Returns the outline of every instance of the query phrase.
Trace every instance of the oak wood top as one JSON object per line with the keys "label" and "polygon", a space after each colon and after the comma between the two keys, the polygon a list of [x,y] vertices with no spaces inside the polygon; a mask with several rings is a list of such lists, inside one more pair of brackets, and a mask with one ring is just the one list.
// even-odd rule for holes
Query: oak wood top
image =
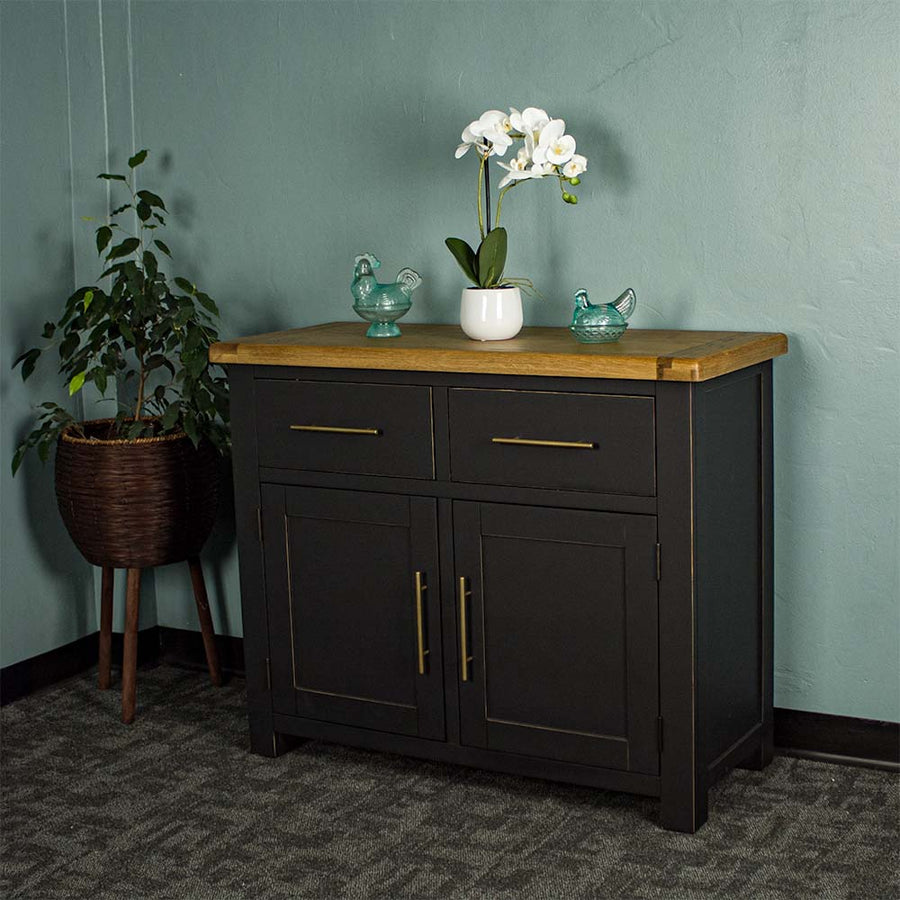
{"label": "oak wood top", "polygon": [[365,337],[365,322],[337,322],[219,342],[210,347],[210,359],[213,363],[491,374],[525,375],[695,382],[707,380],[788,353],[788,337],[780,333],[662,330],[628,330],[618,342],[605,344],[583,344],[576,341],[567,328],[527,327],[511,340],[483,342],[468,339],[457,325],[403,324],[401,338],[373,339]]}

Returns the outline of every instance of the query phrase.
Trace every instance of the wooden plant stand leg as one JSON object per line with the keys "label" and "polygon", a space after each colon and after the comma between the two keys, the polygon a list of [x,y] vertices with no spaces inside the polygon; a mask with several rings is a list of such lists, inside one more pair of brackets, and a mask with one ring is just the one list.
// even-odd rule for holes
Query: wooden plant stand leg
{"label": "wooden plant stand leg", "polygon": [[212,683],[218,687],[222,685],[222,678],[215,640],[215,636],[201,564],[199,558],[195,556],[188,559],[193,590],[196,603],[209,673]]}
{"label": "wooden plant stand leg", "polygon": [[99,664],[98,685],[100,690],[107,690],[111,684],[111,644],[114,580],[114,568],[105,566],[102,569],[100,623],[99,646]]}
{"label": "wooden plant stand leg", "polygon": [[122,722],[129,725],[134,721],[136,708],[136,675],[138,624],[141,568],[128,568],[127,573],[126,608],[122,678]]}

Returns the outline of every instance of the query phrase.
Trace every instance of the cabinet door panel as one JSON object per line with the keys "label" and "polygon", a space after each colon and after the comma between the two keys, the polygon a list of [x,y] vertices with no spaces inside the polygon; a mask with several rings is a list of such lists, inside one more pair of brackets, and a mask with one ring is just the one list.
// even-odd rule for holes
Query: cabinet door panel
{"label": "cabinet door panel", "polygon": [[[273,695],[276,711],[345,724],[426,737],[444,737],[435,506],[431,499],[266,485],[263,492],[267,579],[273,676]],[[419,672],[419,618],[425,665]],[[422,616],[417,611],[417,571]]]}
{"label": "cabinet door panel", "polygon": [[471,595],[466,598],[467,641],[472,659],[468,680],[459,682],[463,744],[653,774],[658,772],[656,725],[658,712],[655,553],[655,519],[649,517],[458,502],[454,511],[457,571]]}

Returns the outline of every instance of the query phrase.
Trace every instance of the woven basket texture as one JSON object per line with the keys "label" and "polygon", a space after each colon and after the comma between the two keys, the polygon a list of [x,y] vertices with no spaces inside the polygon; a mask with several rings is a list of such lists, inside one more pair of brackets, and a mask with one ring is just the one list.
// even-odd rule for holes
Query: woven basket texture
{"label": "woven basket texture", "polygon": [[[185,435],[127,441],[79,440],[64,432],[57,445],[55,482],[59,509],[67,530],[82,555],[93,565],[121,568],[143,568],[181,561],[198,554],[214,524],[219,484],[219,458],[213,446],[203,441],[197,449]],[[88,437],[106,432],[108,421],[83,422]]]}

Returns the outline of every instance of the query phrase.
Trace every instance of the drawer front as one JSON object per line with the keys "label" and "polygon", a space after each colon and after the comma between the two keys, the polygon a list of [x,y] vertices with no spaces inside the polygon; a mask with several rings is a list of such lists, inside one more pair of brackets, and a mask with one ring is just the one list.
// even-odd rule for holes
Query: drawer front
{"label": "drawer front", "polygon": [[266,467],[432,479],[434,475],[431,403],[431,389],[423,386],[383,385],[269,380],[261,379],[256,382],[259,465]]}
{"label": "drawer front", "polygon": [[653,397],[467,389],[450,390],[451,473],[454,481],[655,496],[655,442],[654,401]]}

